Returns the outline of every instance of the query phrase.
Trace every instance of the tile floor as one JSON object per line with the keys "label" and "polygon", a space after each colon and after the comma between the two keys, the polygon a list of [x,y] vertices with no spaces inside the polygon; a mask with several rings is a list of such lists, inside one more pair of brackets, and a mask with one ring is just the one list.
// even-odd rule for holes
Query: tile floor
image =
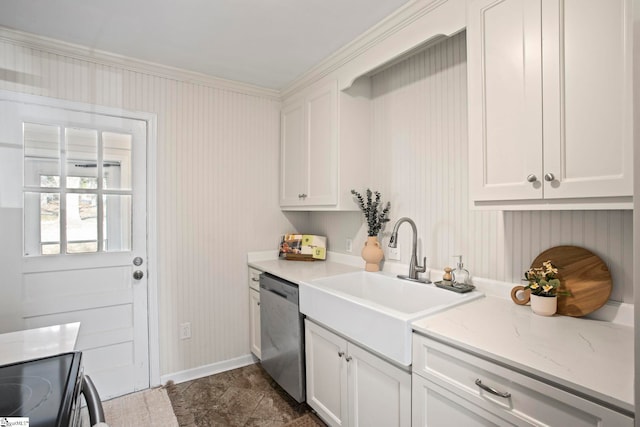
{"label": "tile floor", "polygon": [[[294,420],[302,417],[311,410],[306,404],[299,404],[284,392],[257,363],[245,367],[183,383],[167,385],[167,391],[170,398],[180,426],[194,426],[198,427],[213,426],[240,426],[281,427]],[[312,417],[317,426],[325,426],[316,416]]]}

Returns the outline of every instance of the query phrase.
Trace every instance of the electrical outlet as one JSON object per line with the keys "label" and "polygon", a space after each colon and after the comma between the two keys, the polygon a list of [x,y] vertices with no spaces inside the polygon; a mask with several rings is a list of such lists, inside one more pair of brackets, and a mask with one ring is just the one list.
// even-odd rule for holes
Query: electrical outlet
{"label": "electrical outlet", "polygon": [[352,239],[346,239],[345,245],[345,249],[347,253],[351,253],[352,251]]}
{"label": "electrical outlet", "polygon": [[397,244],[396,248],[388,247],[388,251],[389,259],[391,260],[395,260],[399,261],[401,259],[400,254],[400,246],[401,245]]}
{"label": "electrical outlet", "polygon": [[184,340],[186,339],[190,339],[191,337],[191,324],[190,322],[186,322],[181,324],[180,325],[180,339]]}

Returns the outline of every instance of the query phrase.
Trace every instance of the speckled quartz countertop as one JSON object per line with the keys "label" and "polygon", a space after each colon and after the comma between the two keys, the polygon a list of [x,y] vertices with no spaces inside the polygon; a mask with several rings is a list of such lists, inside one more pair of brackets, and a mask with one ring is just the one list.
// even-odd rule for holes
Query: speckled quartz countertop
{"label": "speckled quartz countertop", "polygon": [[249,257],[248,265],[261,271],[269,273],[289,281],[297,284],[301,281],[307,281],[319,278],[362,270],[364,268],[328,260],[326,261],[316,261],[312,262],[302,261],[291,261],[281,259],[259,260],[253,260]]}
{"label": "speckled quartz countertop", "polygon": [[0,365],[4,365],[23,361],[46,357],[62,353],[74,351],[80,326],[80,322],[72,323],[26,330],[0,334]]}
{"label": "speckled quartz countertop", "polygon": [[609,322],[564,316],[543,317],[533,314],[529,306],[520,306],[502,298],[488,296],[412,323],[414,331],[439,340],[480,356],[500,363],[590,396],[625,410],[634,412],[634,336],[632,327]]}

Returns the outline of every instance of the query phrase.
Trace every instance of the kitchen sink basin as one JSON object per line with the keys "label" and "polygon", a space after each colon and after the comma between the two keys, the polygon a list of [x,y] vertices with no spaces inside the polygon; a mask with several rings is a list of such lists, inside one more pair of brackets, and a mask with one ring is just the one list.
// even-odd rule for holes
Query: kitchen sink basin
{"label": "kitchen sink basin", "polygon": [[483,296],[481,292],[474,291],[462,294],[438,288],[434,285],[410,282],[382,272],[374,273],[360,271],[299,283],[299,290],[300,311],[310,318],[402,365],[407,366],[411,365],[411,322],[418,319]]}

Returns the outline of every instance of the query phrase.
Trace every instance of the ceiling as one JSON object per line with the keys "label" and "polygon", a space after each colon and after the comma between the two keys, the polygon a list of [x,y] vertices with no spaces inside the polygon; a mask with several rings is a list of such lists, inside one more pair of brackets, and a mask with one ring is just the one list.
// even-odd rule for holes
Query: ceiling
{"label": "ceiling", "polygon": [[410,0],[105,0],[0,0],[0,26],[11,28],[126,56],[273,89],[282,89],[305,72]]}

